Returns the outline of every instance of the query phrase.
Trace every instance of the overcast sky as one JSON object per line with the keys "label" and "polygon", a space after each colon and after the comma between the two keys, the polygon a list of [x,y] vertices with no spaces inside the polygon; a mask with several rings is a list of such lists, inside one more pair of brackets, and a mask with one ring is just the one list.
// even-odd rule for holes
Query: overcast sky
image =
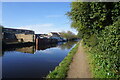
{"label": "overcast sky", "polygon": [[2,7],[2,25],[6,27],[13,28],[18,28],[34,30],[36,34],[37,33],[43,33],[56,32],[67,31],[69,30],[77,34],[77,31],[76,30],[71,28],[70,26],[71,22],[67,16],[65,15],[69,10],[70,12],[70,2],[3,2]]}

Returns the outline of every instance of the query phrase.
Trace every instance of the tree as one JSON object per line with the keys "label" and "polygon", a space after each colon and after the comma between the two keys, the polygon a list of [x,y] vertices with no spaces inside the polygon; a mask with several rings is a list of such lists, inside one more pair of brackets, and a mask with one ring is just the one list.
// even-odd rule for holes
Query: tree
{"label": "tree", "polygon": [[77,38],[77,34],[76,36],[73,32],[69,31],[65,32],[66,31],[62,31],[61,33],[60,31],[60,36],[67,39]]}
{"label": "tree", "polygon": [[72,21],[71,27],[72,27],[78,30],[78,32],[84,36],[85,35],[91,36],[90,35],[95,33],[97,30],[98,32],[104,29],[105,27],[110,25],[114,23],[113,22],[117,21],[117,16],[119,16],[120,14],[120,2],[108,2],[110,3],[106,2],[72,2],[71,5],[71,11],[67,13],[67,14]]}

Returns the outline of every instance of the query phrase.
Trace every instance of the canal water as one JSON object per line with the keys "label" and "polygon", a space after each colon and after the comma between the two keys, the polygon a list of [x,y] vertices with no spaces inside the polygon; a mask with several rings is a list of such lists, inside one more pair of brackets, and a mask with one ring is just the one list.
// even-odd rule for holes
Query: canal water
{"label": "canal water", "polygon": [[39,78],[46,77],[46,76],[50,71],[54,70],[55,67],[59,65],[59,64],[67,55],[70,50],[74,47],[77,42],[65,42],[67,43],[62,43],[47,45],[42,45],[38,47],[38,50],[35,49],[35,46],[24,47],[20,48],[13,48],[5,50],[0,55],[2,58],[2,77],[5,78]]}

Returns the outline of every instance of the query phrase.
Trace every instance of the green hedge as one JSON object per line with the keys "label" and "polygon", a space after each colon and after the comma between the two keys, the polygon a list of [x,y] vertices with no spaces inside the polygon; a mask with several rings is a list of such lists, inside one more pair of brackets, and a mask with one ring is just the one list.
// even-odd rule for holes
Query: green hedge
{"label": "green hedge", "polygon": [[120,40],[119,41],[120,37],[120,34],[119,36],[120,32],[119,30],[120,26],[120,17],[119,20],[112,25],[106,27],[105,30],[102,31],[101,34],[97,34],[98,41],[99,43],[95,46],[88,50],[89,52],[88,51],[91,61],[91,65],[92,69],[93,77],[98,78],[119,78],[120,76],[119,70],[120,64],[119,60],[120,56],[119,52],[120,52],[119,46]]}

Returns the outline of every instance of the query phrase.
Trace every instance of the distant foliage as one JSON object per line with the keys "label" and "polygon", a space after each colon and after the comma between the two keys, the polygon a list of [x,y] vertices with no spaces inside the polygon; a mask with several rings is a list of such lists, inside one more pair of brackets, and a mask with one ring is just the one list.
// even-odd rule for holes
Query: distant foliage
{"label": "distant foliage", "polygon": [[62,31],[61,33],[60,31],[60,36],[67,39],[77,38],[77,34],[76,36],[73,32],[69,31],[65,32],[66,31]]}
{"label": "distant foliage", "polygon": [[84,44],[92,48],[88,51],[91,53],[93,60],[93,73],[94,77],[99,78],[118,78],[120,77],[119,66],[120,63],[118,59],[120,58],[119,53],[120,52],[119,45],[120,41],[119,43],[120,35],[119,34],[120,24],[120,2],[83,2],[73,2],[71,5],[71,11],[67,13],[67,14],[72,21],[71,27],[75,28],[79,33],[78,32],[79,37],[83,39]]}

